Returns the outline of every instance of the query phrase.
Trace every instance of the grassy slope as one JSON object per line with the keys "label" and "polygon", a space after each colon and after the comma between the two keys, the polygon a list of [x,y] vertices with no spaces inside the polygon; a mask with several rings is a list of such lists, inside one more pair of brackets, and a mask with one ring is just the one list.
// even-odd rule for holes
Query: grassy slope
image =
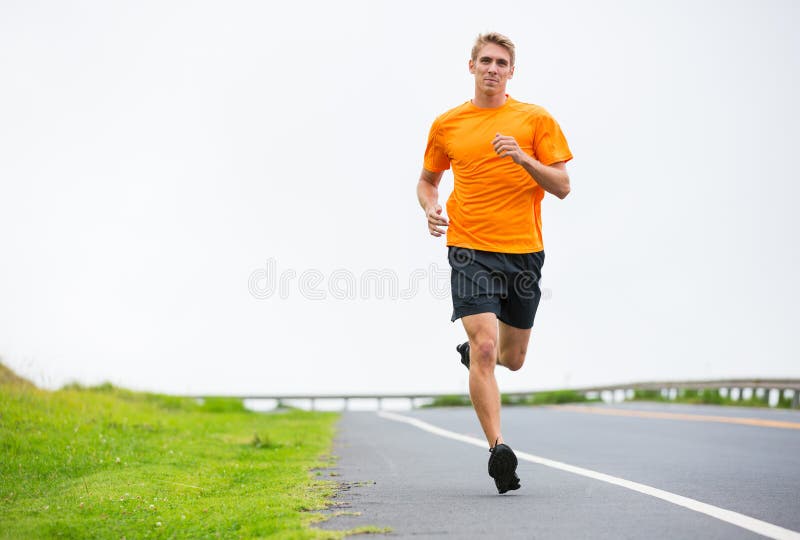
{"label": "grassy slope", "polygon": [[213,402],[200,406],[190,400],[130,392],[108,387],[47,392],[14,377],[0,364],[0,538],[257,538],[339,538],[343,533],[308,529],[314,516],[306,511],[323,509],[335,486],[331,483],[314,480],[309,472],[314,467],[329,465],[321,456],[330,451],[335,415],[294,411],[277,414],[260,414],[243,411],[240,402]]}

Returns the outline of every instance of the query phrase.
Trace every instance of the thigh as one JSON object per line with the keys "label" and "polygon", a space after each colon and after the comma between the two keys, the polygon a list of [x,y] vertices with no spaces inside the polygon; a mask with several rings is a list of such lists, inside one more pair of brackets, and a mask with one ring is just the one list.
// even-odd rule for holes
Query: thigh
{"label": "thigh", "polygon": [[480,313],[462,317],[461,320],[467,334],[469,341],[473,344],[481,342],[488,339],[497,342],[498,338],[498,322],[495,313]]}

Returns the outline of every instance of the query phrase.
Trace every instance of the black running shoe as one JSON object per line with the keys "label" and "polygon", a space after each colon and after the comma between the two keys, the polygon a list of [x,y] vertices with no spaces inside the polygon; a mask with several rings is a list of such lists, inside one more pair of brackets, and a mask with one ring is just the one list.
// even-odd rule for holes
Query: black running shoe
{"label": "black running shoe", "polygon": [[521,487],[520,480],[515,471],[518,463],[517,457],[509,446],[501,443],[496,445],[490,449],[490,456],[488,464],[488,470],[489,474],[495,481],[499,494],[503,494],[510,490],[516,490]]}
{"label": "black running shoe", "polygon": [[456,346],[456,350],[460,353],[461,357],[461,362],[469,371],[470,365],[470,348],[468,341]]}

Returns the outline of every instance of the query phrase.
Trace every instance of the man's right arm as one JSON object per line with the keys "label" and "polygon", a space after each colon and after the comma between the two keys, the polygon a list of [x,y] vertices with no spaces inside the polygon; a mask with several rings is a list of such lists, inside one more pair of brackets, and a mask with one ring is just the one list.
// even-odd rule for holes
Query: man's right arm
{"label": "man's right arm", "polygon": [[444,172],[433,172],[423,168],[420,175],[417,188],[417,194],[419,202],[426,215],[429,231],[432,236],[439,237],[446,233],[442,227],[446,227],[448,223],[446,219],[442,214],[442,208],[438,201],[438,185]]}

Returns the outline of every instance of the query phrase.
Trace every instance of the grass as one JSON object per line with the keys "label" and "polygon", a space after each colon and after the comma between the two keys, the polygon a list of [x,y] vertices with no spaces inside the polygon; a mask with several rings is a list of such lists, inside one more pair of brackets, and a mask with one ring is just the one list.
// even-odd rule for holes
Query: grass
{"label": "grass", "polygon": [[[769,398],[767,393],[760,397],[754,395],[750,398],[734,400],[721,394],[717,389],[706,389],[701,391],[689,389],[680,391],[676,397],[671,399],[662,395],[661,390],[636,390],[633,397],[627,401],[651,401],[677,403],[769,408]],[[526,395],[501,395],[501,401],[503,405],[546,405],[589,402],[601,402],[600,397],[588,398],[583,394],[572,390],[558,390],[556,391],[539,392]],[[472,406],[469,396],[453,394],[434,398],[432,402],[423,407],[445,407]],[[788,409],[792,408],[792,399],[786,397],[781,393],[779,400],[775,407]]]}
{"label": "grass", "polygon": [[[766,391],[760,398],[753,394],[751,398],[734,400],[727,396],[723,396],[718,389],[707,389],[701,390],[685,389],[678,392],[677,396],[671,399],[662,395],[661,390],[636,390],[631,401],[650,401],[695,404],[704,404],[728,406],[758,407],[769,408],[769,397]],[[785,398],[782,391],[775,407],[788,409],[792,407],[792,398]]]}
{"label": "grass", "polygon": [[[539,392],[527,395],[513,395],[501,394],[501,403],[504,405],[545,405],[586,402],[596,402],[601,400],[598,398],[594,399],[590,399],[581,393],[571,390],[560,390],[556,391]],[[471,402],[469,397],[464,395],[447,395],[434,398],[432,402],[424,407],[442,407],[471,406]]]}
{"label": "grass", "polygon": [[[87,389],[76,385],[52,392],[39,389],[0,366],[0,538],[267,538],[304,539],[343,538],[344,532],[313,529],[309,525],[324,518],[315,512],[326,508],[337,484],[311,476],[311,469],[332,466],[331,459],[322,457],[330,451],[337,415],[291,410],[273,414],[247,412],[239,400],[209,400],[202,404],[190,399],[127,391],[107,384]],[[373,532],[373,527],[348,532]]]}
{"label": "grass", "polygon": [[467,396],[454,394],[452,395],[437,396],[429,403],[422,406],[423,408],[444,407],[451,407],[472,406],[471,399]]}
{"label": "grass", "polygon": [[571,403],[596,402],[602,401],[598,398],[589,399],[582,393],[571,390],[559,390],[555,391],[540,392],[525,396],[502,396],[501,400],[504,405],[547,405]]}

